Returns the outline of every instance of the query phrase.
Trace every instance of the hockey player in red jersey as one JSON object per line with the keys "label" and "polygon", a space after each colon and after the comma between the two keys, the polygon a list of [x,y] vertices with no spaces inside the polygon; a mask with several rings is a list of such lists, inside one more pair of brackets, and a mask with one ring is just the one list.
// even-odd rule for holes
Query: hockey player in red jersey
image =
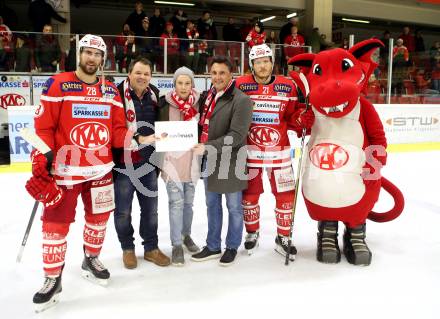
{"label": "hockey player in red jersey", "polygon": [[155,136],[139,136],[127,130],[124,111],[118,91],[112,83],[104,82],[104,78],[99,79],[96,75],[98,68],[104,64],[106,56],[106,46],[102,38],[88,34],[79,41],[80,61],[76,71],[57,74],[48,79],[43,90],[40,104],[35,115],[35,132],[49,147],[53,152],[54,160],[49,172],[47,158],[36,149],[31,153],[32,167],[32,176],[25,186],[28,192],[37,200],[43,203],[44,209],[42,217],[43,245],[43,258],[45,281],[42,289],[35,294],[33,299],[37,313],[56,303],[61,289],[61,278],[67,246],[66,238],[70,224],[74,221],[77,198],[81,195],[85,210],[85,223],[83,235],[84,243],[84,259],[82,265],[83,276],[104,285],[110,275],[108,271],[98,258],[105,237],[107,220],[114,209],[114,200],[113,183],[111,171],[113,166],[111,147],[122,147],[132,143],[133,136],[137,143],[147,144],[153,142]]}
{"label": "hockey player in red jersey", "polygon": [[[266,168],[270,183],[272,192],[276,200],[275,214],[277,224],[276,251],[285,256],[288,250],[288,243],[293,205],[294,191],[294,175],[292,167],[290,154],[291,150],[287,132],[288,127],[294,127],[303,126],[309,129],[313,123],[314,117],[312,112],[307,112],[303,109],[298,108],[296,87],[292,81],[282,76],[272,75],[274,62],[272,50],[265,44],[253,46],[249,55],[249,62],[252,74],[239,77],[236,82],[236,86],[249,96],[254,101],[253,118],[247,139],[248,149],[247,165],[249,169],[250,179],[248,183],[248,189],[243,192],[243,200],[244,220],[247,233],[245,241],[245,248],[250,255],[258,244],[260,211],[259,200],[260,194],[264,192],[262,180],[263,168]],[[296,253],[296,248],[292,245],[290,251],[290,259],[294,260]]]}

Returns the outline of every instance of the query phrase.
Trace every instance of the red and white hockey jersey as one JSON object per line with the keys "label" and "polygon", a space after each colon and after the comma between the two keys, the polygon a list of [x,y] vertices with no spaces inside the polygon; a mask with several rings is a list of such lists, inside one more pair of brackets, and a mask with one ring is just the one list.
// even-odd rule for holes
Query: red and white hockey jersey
{"label": "red and white hockey jersey", "polygon": [[113,166],[111,147],[123,147],[126,136],[129,144],[131,136],[126,127],[124,110],[119,93],[114,84],[106,81],[105,94],[102,93],[101,80],[94,84],[88,84],[80,80],[73,71],[55,75],[48,79],[43,89],[39,106],[36,111],[34,120],[36,133],[54,151],[54,160],[52,172],[58,184],[63,185],[70,185],[101,177],[111,170]]}
{"label": "red and white hockey jersey", "polygon": [[291,165],[290,152],[290,145],[287,133],[287,129],[288,125],[295,125],[298,114],[296,109],[297,99],[296,87],[292,81],[282,76],[273,76],[271,82],[265,85],[256,83],[252,75],[246,75],[236,79],[236,87],[249,96],[254,102],[252,122],[248,134],[247,142],[248,146],[248,157],[247,162],[249,167],[282,167]]}

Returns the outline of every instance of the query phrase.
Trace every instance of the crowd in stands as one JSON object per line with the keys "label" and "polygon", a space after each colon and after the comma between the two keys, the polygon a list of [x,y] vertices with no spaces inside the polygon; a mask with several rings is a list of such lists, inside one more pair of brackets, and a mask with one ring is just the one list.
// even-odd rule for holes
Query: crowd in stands
{"label": "crowd in stands", "polygon": [[[299,26],[297,18],[292,18],[280,28],[278,35],[272,30],[266,32],[263,23],[257,20],[243,19],[244,23],[240,27],[231,16],[222,29],[222,40],[218,37],[216,24],[209,11],[204,11],[201,17],[192,19],[181,9],[176,10],[171,18],[165,19],[159,8],[155,8],[151,17],[145,12],[141,1],[136,1],[134,9],[122,24],[122,32],[116,36],[106,39],[109,50],[109,59],[105,69],[125,73],[132,59],[140,55],[146,57],[153,63],[155,72],[173,73],[177,68],[184,65],[191,68],[197,74],[205,74],[212,55],[229,55],[234,63],[234,72],[240,72],[242,43],[245,42],[245,51],[244,71],[248,71],[247,52],[252,46],[263,43],[270,44],[278,62],[275,66],[275,72],[287,74],[288,70],[287,61],[294,55],[305,52],[310,47],[311,52],[315,53],[334,47],[349,48],[348,39],[344,38],[339,46],[331,42],[316,28],[307,33]],[[62,52],[57,36],[52,34],[51,17],[61,22],[67,21],[60,16],[43,0],[37,0],[30,4],[34,13],[29,15],[34,31],[41,31],[40,35],[13,34],[0,16],[0,71],[30,72],[28,71],[55,72],[59,69],[72,71],[75,67],[75,36],[70,39],[70,49],[66,52]],[[392,94],[396,96],[436,93],[440,92],[440,42],[436,42],[428,51],[420,30],[413,35],[409,27],[404,27],[402,34],[395,39],[393,49]],[[377,58],[379,65],[370,81],[369,93],[381,102],[387,86],[390,31],[385,31],[381,39],[385,46],[378,53]],[[167,57],[167,70],[164,70],[164,52]]]}

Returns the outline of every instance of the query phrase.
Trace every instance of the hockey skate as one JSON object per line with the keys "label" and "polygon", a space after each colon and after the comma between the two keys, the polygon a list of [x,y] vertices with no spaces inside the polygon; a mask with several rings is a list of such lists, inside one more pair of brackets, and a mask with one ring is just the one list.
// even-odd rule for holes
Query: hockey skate
{"label": "hockey skate", "polygon": [[61,275],[55,277],[50,277],[46,276],[43,286],[38,292],[34,295],[33,300],[35,311],[37,313],[43,312],[49,308],[54,306],[58,303],[59,299],[59,295],[62,290],[61,281]]}
{"label": "hockey skate", "polygon": [[252,255],[254,251],[259,245],[259,233],[258,231],[256,232],[251,232],[246,234],[244,246],[247,251],[248,255]]}
{"label": "hockey skate", "polygon": [[86,279],[94,283],[96,283],[102,286],[107,286],[110,275],[109,271],[105,267],[98,258],[98,256],[88,256],[84,255],[84,259],[82,265],[82,276]]}
{"label": "hockey skate", "polygon": [[[288,245],[289,237],[278,235],[275,239],[276,246],[275,251],[282,255],[282,256],[286,256],[288,249]],[[296,247],[293,244],[293,239],[291,244],[289,258],[290,261],[294,261],[297,253]]]}
{"label": "hockey skate", "polygon": [[366,233],[366,226],[367,225],[363,224],[353,228],[346,227],[344,234],[344,246],[343,251],[346,258],[349,263],[356,265],[361,265],[366,266],[371,264],[372,254],[365,241]]}
{"label": "hockey skate", "polygon": [[336,263],[340,262],[341,256],[340,250],[338,244],[338,221],[322,221],[318,223],[317,244],[317,260],[324,263]]}

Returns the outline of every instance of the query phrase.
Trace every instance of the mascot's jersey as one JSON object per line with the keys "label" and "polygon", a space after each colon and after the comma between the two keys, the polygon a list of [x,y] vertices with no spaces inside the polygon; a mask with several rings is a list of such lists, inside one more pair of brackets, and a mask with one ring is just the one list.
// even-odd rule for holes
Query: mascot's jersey
{"label": "mascot's jersey", "polygon": [[35,127],[36,133],[50,148],[54,153],[54,165],[52,172],[58,184],[63,185],[70,185],[101,177],[111,170],[113,166],[111,147],[123,147],[127,131],[123,106],[117,89],[111,82],[106,82],[106,93],[103,98],[100,80],[94,84],[88,84],[79,80],[74,72],[67,72],[55,75],[48,79],[43,89],[39,106],[35,114]]}
{"label": "mascot's jersey", "polygon": [[265,85],[256,83],[252,75],[248,75],[237,78],[235,86],[245,93],[254,101],[252,121],[248,134],[247,142],[248,146],[248,154],[247,163],[249,167],[282,167],[291,165],[290,154],[290,145],[287,133],[287,128],[291,123],[295,123],[297,116],[295,107],[297,99],[296,88],[292,81],[282,76],[275,76],[269,84]]}
{"label": "mascot's jersey", "polygon": [[363,167],[365,163],[365,156],[363,148],[364,142],[364,136],[363,129],[359,121],[360,113],[360,102],[359,100],[353,110],[348,114],[342,118],[331,118],[321,114],[314,109],[315,117],[315,122],[312,129],[312,133],[308,145],[308,155],[305,162],[303,185],[303,191],[304,197],[313,203],[326,207],[333,208],[350,206],[360,201],[365,192],[365,186],[361,175]]}

